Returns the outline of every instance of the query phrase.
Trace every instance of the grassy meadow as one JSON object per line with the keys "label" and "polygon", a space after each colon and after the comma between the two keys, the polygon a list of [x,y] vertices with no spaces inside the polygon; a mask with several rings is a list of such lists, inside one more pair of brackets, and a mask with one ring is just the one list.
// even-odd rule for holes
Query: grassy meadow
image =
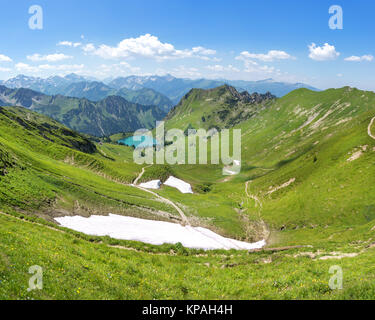
{"label": "grassy meadow", "polygon": [[[347,87],[317,92],[300,89],[265,105],[256,107],[248,118],[233,126],[242,132],[241,173],[234,176],[222,176],[223,165],[134,165],[132,148],[116,144],[116,139],[125,136],[120,134],[99,143],[66,128],[54,121],[21,108],[0,108],[0,264],[0,299],[371,299],[375,297],[374,245],[375,241],[375,188],[372,182],[375,175],[375,140],[368,135],[368,126],[375,113],[375,94]],[[58,226],[52,218],[67,215],[117,214],[168,221],[179,215],[172,206],[160,201],[153,195],[130,185],[141,171],[146,166],[141,182],[156,179],[164,180],[171,174],[192,184],[194,194],[182,194],[176,189],[164,186],[156,192],[163,197],[171,200],[183,210],[192,225],[204,226],[220,234],[241,240],[252,241],[267,239],[266,250],[257,252],[216,250],[207,252],[183,248],[180,244],[156,246],[135,242],[88,236]],[[176,127],[185,130],[188,123],[198,129],[209,112],[215,114],[215,99],[221,98],[215,90],[192,97],[175,116],[167,120],[166,128]],[[28,267],[39,264],[44,270],[44,289],[28,292]],[[343,269],[343,290],[332,290],[329,286],[330,268],[336,265]],[[286,246],[299,246],[281,251],[267,249]],[[231,120],[236,121],[237,113],[233,113]],[[218,104],[219,112],[224,104]]]}

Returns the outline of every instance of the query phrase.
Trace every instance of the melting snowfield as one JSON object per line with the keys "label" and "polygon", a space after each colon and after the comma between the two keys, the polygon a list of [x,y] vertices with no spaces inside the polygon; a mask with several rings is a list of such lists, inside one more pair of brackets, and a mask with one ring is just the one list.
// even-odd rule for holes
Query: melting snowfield
{"label": "melting snowfield", "polygon": [[116,239],[127,240],[133,240],[158,245],[165,243],[177,244],[179,241],[184,247],[209,250],[212,249],[241,249],[245,250],[261,248],[266,244],[264,240],[254,243],[249,243],[235,240],[223,237],[205,228],[186,226],[182,226],[178,224],[167,222],[148,220],[111,214],[108,216],[92,216],[88,218],[77,216],[68,216],[54,219],[63,226],[89,235],[102,236],[109,236]]}
{"label": "melting snowfield", "polygon": [[153,181],[149,181],[144,183],[140,183],[139,186],[143,188],[150,189],[159,189],[161,185],[161,181],[159,180],[151,180]]}
{"label": "melting snowfield", "polygon": [[[193,193],[192,188],[190,184],[172,176],[170,176],[164,183],[165,185],[176,188],[177,189],[182,193]],[[148,189],[160,189],[160,188],[162,184],[160,180],[153,180],[144,183],[140,183],[139,186],[140,187]]]}
{"label": "melting snowfield", "polygon": [[165,185],[176,188],[182,193],[193,193],[192,189],[190,184],[185,182],[184,181],[179,179],[172,176],[170,176],[164,183]]}

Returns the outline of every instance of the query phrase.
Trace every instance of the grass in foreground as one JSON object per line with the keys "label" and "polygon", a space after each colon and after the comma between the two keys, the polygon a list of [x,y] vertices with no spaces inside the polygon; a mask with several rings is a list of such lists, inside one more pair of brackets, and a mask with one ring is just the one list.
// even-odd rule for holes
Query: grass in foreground
{"label": "grass in foreground", "polygon": [[[72,234],[57,231],[8,216],[0,215],[0,299],[370,299],[375,297],[375,262],[374,249],[369,249],[357,257],[338,260],[314,260],[308,257],[293,257],[297,250],[274,253],[257,253],[237,252],[233,254],[217,253],[194,255],[179,255],[153,254],[109,247],[105,244],[91,243]],[[28,273],[29,267],[37,264],[43,268],[43,290],[39,290],[28,292],[29,280],[32,275]],[[344,277],[343,290],[331,290],[328,285],[331,275],[328,269],[333,265],[339,265],[343,270]]]}

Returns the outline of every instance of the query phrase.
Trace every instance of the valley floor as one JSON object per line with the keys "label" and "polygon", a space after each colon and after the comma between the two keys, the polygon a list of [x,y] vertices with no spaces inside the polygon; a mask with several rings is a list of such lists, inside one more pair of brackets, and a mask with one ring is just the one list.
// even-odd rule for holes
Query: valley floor
{"label": "valley floor", "polygon": [[[133,163],[132,155],[133,149],[111,143],[94,143],[50,119],[20,108],[0,108],[0,209],[5,214],[0,214],[0,299],[375,299],[375,186],[371,180],[375,175],[374,94],[348,88],[316,93],[299,89],[260,111],[256,117],[243,122],[236,127],[242,130],[242,167],[239,175],[223,177],[221,165],[154,165],[146,168]],[[91,236],[58,226],[53,218],[77,215],[85,217],[110,213],[138,218],[166,221],[207,228],[225,237],[250,242],[267,239],[266,249],[260,251],[220,250],[207,251],[184,248],[180,243],[157,246],[139,242]],[[153,191],[140,187],[139,183],[157,179],[164,182],[171,175],[190,183],[194,192],[184,194],[168,185]],[[29,268],[36,265],[43,269],[43,290],[28,291],[30,277]],[[333,289],[330,285],[337,270],[342,270],[343,290]],[[200,115],[195,115],[190,121],[200,121]]]}
{"label": "valley floor", "polygon": [[[311,248],[299,249],[276,252],[233,252],[217,251],[202,253],[178,251],[163,253],[128,250],[119,246],[109,246],[104,243],[96,243],[67,231],[63,232],[7,215],[0,214],[0,299],[371,299],[375,297],[375,257],[373,248],[369,248],[361,252],[357,250],[358,255],[339,259],[321,259],[325,256]],[[30,275],[28,271],[33,264],[43,268],[43,290],[28,291]],[[328,273],[332,266],[338,264],[344,269],[342,290],[330,290],[329,283],[332,274]]]}

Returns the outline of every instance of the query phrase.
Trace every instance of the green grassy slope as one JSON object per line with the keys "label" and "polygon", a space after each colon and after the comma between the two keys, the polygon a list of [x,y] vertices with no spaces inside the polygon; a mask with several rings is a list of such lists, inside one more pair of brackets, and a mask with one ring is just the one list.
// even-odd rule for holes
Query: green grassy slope
{"label": "green grassy slope", "polygon": [[58,215],[73,214],[89,215],[95,213],[101,214],[116,213],[155,218],[160,218],[155,214],[159,211],[168,212],[172,215],[176,214],[174,209],[165,204],[153,200],[153,196],[140,190],[126,185],[135,179],[141,168],[131,162],[126,163],[124,157],[121,161],[116,161],[111,157],[116,150],[109,152],[109,148],[97,147],[82,136],[68,129],[55,121],[22,108],[0,108],[0,153],[1,157],[0,168],[3,174],[0,178],[0,209],[11,212],[15,210],[22,211],[44,217],[49,220]]}
{"label": "green grassy slope", "polygon": [[136,103],[143,105],[151,105],[158,106],[162,111],[167,112],[173,107],[173,102],[169,98],[162,94],[152,89],[147,88],[143,88],[138,90],[131,90],[126,88],[122,88],[112,93],[115,95],[120,96],[131,102]]}
{"label": "green grassy slope", "polygon": [[[375,223],[375,188],[369,181],[374,174],[375,141],[367,135],[367,127],[375,113],[375,94],[346,87],[341,89],[333,89],[322,92],[313,92],[306,89],[299,89],[276,101],[267,108],[262,109],[256,116],[236,126],[242,130],[242,169],[240,175],[227,178],[220,176],[221,166],[177,166],[172,168],[176,174],[196,186],[206,183],[211,183],[209,192],[200,196],[201,200],[197,202],[167,189],[161,191],[173,199],[177,199],[201,214],[207,213],[212,219],[216,219],[221,215],[223,220],[221,225],[229,224],[226,230],[233,233],[233,221],[244,218],[252,220],[263,220],[272,231],[270,242],[289,244],[307,244],[341,241],[338,233],[355,228],[361,229],[366,223]],[[249,180],[248,192],[260,199],[262,207],[245,194],[245,184]],[[177,124],[185,115],[179,114],[170,120],[173,125]],[[199,104],[202,99],[197,99],[187,105]],[[354,153],[360,156],[349,161]],[[344,236],[342,242],[348,241]],[[225,211],[225,203],[229,207]],[[207,175],[214,179],[207,179]]]}
{"label": "green grassy slope", "polygon": [[104,99],[109,96],[119,96],[125,98],[127,101],[144,105],[150,106],[150,105],[158,107],[165,112],[169,111],[173,105],[172,101],[164,95],[152,89],[144,88],[137,90],[131,90],[126,88],[116,89],[109,87],[101,82],[93,81],[86,81],[82,82],[76,82],[66,86],[60,86],[55,88],[55,92],[63,95],[72,97],[85,98],[92,101],[96,101]]}
{"label": "green grassy slope", "polygon": [[[211,252],[206,254],[173,246],[157,247],[85,236],[68,230],[64,233],[8,216],[0,215],[0,262],[1,298],[190,298],[328,298],[375,298],[373,255],[375,236],[375,190],[371,180],[375,173],[375,140],[368,136],[367,128],[375,114],[375,94],[346,87],[319,92],[300,89],[258,108],[253,115],[235,125],[242,130],[242,170],[238,176],[222,176],[222,165],[196,165],[152,166],[147,168],[143,179],[162,178],[170,173],[191,183],[196,193],[185,195],[167,186],[156,192],[180,205],[192,224],[205,226],[222,234],[249,241],[258,240],[268,235],[268,246],[303,245],[307,247],[277,252]],[[62,126],[23,109],[1,108],[0,115],[0,211],[38,216],[48,220],[57,215],[73,214],[114,213],[159,219],[158,210],[176,216],[173,208],[159,202],[151,195],[128,185],[141,171],[141,167],[132,163],[132,148],[106,143],[96,145],[96,149],[82,151],[77,145],[92,144],[79,134],[70,141]],[[168,119],[167,127],[176,126],[184,130],[187,122],[192,124],[202,116],[201,108],[210,93],[201,92]],[[42,265],[46,270],[46,290],[27,293],[28,265]],[[332,291],[328,286],[331,265],[339,265],[344,270],[344,290]],[[203,112],[222,110],[228,101],[224,99],[217,105],[207,105]],[[43,122],[58,127],[49,132]],[[108,246],[112,245],[135,249],[139,252]],[[234,103],[236,109],[243,110],[242,103]],[[223,128],[230,125],[222,121]]]}
{"label": "green grassy slope", "polygon": [[16,105],[24,107],[48,116],[58,121],[71,129],[84,133],[99,136],[111,135],[120,132],[133,131],[140,128],[151,128],[155,126],[155,121],[161,119],[165,116],[165,112],[155,106],[149,105],[148,106],[130,102],[119,96],[109,96],[102,100],[95,102],[82,98],[67,97],[62,95],[49,96],[29,89],[9,89],[0,85],[0,105],[6,105],[11,106]]}
{"label": "green grassy slope", "polygon": [[[205,299],[370,299],[374,297],[375,291],[374,249],[368,249],[357,257],[338,260],[319,260],[318,257],[324,257],[324,253],[318,253],[317,258],[312,259],[308,256],[294,256],[302,253],[292,249],[287,252],[265,253],[221,252],[204,255],[177,251],[173,254],[162,254],[122,249],[118,247],[110,247],[104,243],[96,243],[72,233],[65,233],[0,214],[0,299]],[[33,264],[43,268],[43,290],[27,291],[30,277],[28,270]],[[343,290],[331,290],[328,285],[331,276],[329,272],[330,266],[339,264],[344,270]],[[358,252],[357,248],[351,251]]]}
{"label": "green grassy slope", "polygon": [[178,105],[169,112],[166,118],[167,122],[166,124],[167,128],[177,128],[185,130],[190,126],[197,129],[200,128],[208,129],[214,127],[219,129],[231,127],[256,115],[259,110],[266,107],[272,102],[275,97],[270,94],[261,95],[255,94],[250,95],[246,92],[240,93],[234,88],[226,85],[209,90],[197,89],[193,89],[181,99]]}

